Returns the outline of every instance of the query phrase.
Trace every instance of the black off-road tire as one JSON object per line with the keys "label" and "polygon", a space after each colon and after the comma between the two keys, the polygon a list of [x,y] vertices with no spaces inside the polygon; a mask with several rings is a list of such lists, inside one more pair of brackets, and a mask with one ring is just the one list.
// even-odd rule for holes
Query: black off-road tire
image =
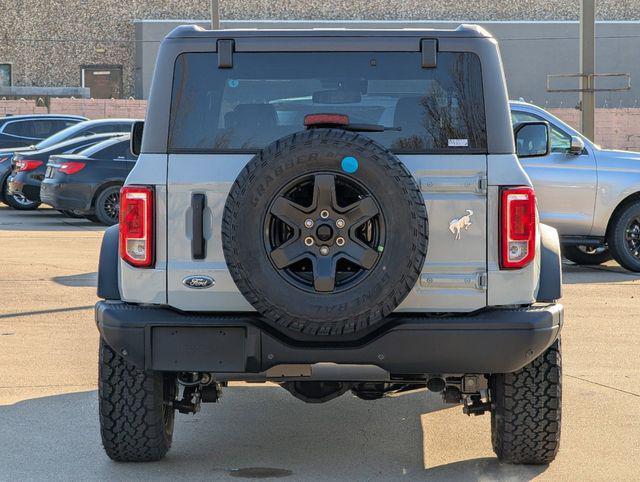
{"label": "black off-road tire", "polygon": [[117,212],[111,211],[115,208],[109,206],[112,201],[111,197],[116,196],[119,200],[119,193],[121,186],[117,185],[109,186],[103,189],[98,195],[95,200],[94,207],[94,215],[100,224],[108,226],[114,225],[118,223],[118,217]]}
{"label": "black off-road tire", "polygon": [[493,375],[490,382],[492,402],[491,427],[493,450],[501,461],[514,464],[550,464],[555,458],[559,449],[561,425],[561,357],[560,340],[557,340],[551,347],[528,365],[514,373]]}
{"label": "black off-road tire", "polygon": [[587,266],[594,265],[600,265],[614,258],[608,248],[591,253],[581,246],[564,246],[562,249],[562,253],[564,257],[578,265],[583,265]]}
{"label": "black off-road tire", "polygon": [[[399,305],[415,285],[423,266],[427,251],[428,233],[427,213],[423,197],[412,175],[392,153],[365,136],[336,129],[313,129],[291,135],[273,143],[252,159],[239,174],[228,196],[222,221],[222,236],[225,259],[237,287],[268,323],[297,339],[320,337],[343,340],[369,332]],[[340,291],[318,292],[306,291],[285,280],[270,258],[264,244],[263,233],[267,232],[265,219],[273,201],[285,186],[306,175],[342,176],[367,188],[385,218],[387,237],[385,246],[378,246],[379,259],[360,283]],[[354,173],[341,168],[341,162],[349,157],[360,159],[360,168]]]}
{"label": "black off-road tire", "polygon": [[42,203],[35,201],[21,202],[8,192],[8,184],[5,180],[5,182],[2,186],[3,191],[2,196],[4,203],[14,209],[23,211],[34,210],[38,208]]}
{"label": "black off-road tire", "polygon": [[144,372],[129,364],[101,339],[99,357],[99,408],[102,443],[107,454],[111,459],[121,462],[133,462],[156,461],[164,457],[171,446],[175,412],[171,405],[175,397],[176,384],[175,378],[158,372]]}
{"label": "black off-road tire", "polygon": [[[608,244],[614,259],[623,267],[628,270],[634,272],[640,272],[640,244],[634,251],[630,248],[626,237],[632,234],[629,226],[637,224],[640,217],[640,201],[636,201],[628,204],[615,214],[615,216],[612,220],[610,230],[608,236]],[[637,236],[637,232],[633,233]]]}

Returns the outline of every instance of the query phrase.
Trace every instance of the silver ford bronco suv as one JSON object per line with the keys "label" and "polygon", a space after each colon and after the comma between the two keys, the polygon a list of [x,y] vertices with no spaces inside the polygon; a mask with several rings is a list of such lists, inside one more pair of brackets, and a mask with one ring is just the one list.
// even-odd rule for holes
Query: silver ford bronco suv
{"label": "silver ford bronco suv", "polygon": [[[102,441],[108,456],[117,461],[160,460],[171,446],[175,412],[196,413],[203,402],[217,402],[229,381],[274,382],[304,402],[325,402],[348,392],[366,401],[421,388],[440,393],[446,403],[462,403],[466,414],[491,413],[492,446],[501,461],[542,465],[553,461],[559,447],[561,408],[561,263],[557,231],[539,223],[534,191],[516,156],[545,156],[549,150],[549,126],[544,120],[511,124],[507,92],[497,41],[478,26],[462,26],[454,30],[209,30],[186,25],[172,31],[160,46],[145,123],[134,124],[131,149],[141,156],[121,191],[120,224],[107,230],[101,247],[96,318],[100,333],[99,400]],[[513,136],[526,150],[517,154]]]}

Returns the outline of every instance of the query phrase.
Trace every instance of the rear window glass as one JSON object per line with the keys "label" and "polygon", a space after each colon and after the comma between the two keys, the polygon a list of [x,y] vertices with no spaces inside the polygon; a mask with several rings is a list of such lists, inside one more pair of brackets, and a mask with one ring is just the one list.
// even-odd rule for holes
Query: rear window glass
{"label": "rear window glass", "polygon": [[397,153],[462,152],[486,152],[486,135],[481,70],[478,56],[468,53],[439,53],[437,68],[426,69],[421,67],[420,52],[369,53],[357,52],[293,53],[235,53],[233,69],[218,69],[216,53],[185,53],[176,59],[171,109],[169,148],[171,152],[257,151],[283,136],[302,130],[305,115],[315,113],[336,113],[348,115],[351,123],[372,124],[389,128],[383,132],[368,132],[364,134]]}

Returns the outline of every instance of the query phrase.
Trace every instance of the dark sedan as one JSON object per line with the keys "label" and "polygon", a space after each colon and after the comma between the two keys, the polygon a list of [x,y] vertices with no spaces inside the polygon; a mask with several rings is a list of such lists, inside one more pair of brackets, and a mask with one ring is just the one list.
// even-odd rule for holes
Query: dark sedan
{"label": "dark sedan", "polygon": [[40,197],[40,185],[45,176],[46,166],[50,156],[60,154],[74,154],[102,141],[125,133],[107,133],[72,139],[42,150],[16,153],[12,160],[12,171],[8,179],[8,196],[19,199],[21,203],[16,209],[36,209],[41,202]]}
{"label": "dark sedan", "polygon": [[0,148],[17,148],[35,144],[42,140],[47,138],[60,131],[83,121],[87,121],[86,117],[71,115],[41,114],[39,115],[19,115],[0,118]]}
{"label": "dark sedan", "polygon": [[133,168],[137,159],[130,149],[129,135],[103,141],[88,148],[76,155],[61,155],[51,156],[46,171],[46,175],[41,185],[41,201],[61,211],[70,211],[76,214],[82,214],[92,221],[107,225],[118,223],[119,207],[119,191],[129,173]]}
{"label": "dark sedan", "polygon": [[26,147],[6,149],[0,149],[0,202],[4,202],[15,209],[34,209],[38,204],[21,197],[15,197],[8,194],[8,185],[7,180],[12,168],[12,158],[16,152],[32,152],[44,150],[71,139],[105,133],[111,133],[130,132],[134,119],[100,119],[81,122],[60,131],[37,144]]}

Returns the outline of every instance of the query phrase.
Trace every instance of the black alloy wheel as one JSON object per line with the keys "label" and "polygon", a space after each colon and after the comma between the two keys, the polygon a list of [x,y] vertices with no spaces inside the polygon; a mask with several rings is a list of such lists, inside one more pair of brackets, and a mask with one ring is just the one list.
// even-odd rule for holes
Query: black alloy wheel
{"label": "black alloy wheel", "polygon": [[120,186],[111,186],[104,189],[97,197],[95,203],[95,211],[94,215],[100,223],[108,226],[116,224],[119,222],[120,192]]}
{"label": "black alloy wheel", "polygon": [[625,239],[626,247],[629,253],[634,257],[640,259],[640,217],[633,217],[629,222],[625,230]]}
{"label": "black alloy wheel", "polygon": [[610,227],[608,233],[608,245],[615,260],[623,267],[633,272],[640,272],[640,201],[629,202],[629,203],[618,210],[610,222]]}
{"label": "black alloy wheel", "polygon": [[385,223],[378,204],[367,188],[353,179],[336,172],[322,172],[297,178],[282,190],[271,203],[265,221],[264,237],[265,247],[273,265],[288,282],[304,290],[319,292],[334,292],[352,287],[364,278],[378,262],[385,245]]}

